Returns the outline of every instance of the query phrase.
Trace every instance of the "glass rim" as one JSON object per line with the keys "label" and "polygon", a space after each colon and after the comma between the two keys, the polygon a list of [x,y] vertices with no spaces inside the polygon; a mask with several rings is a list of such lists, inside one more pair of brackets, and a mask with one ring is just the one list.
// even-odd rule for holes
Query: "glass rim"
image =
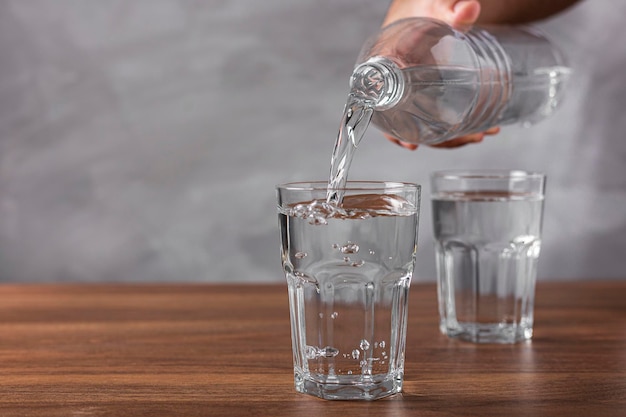
{"label": "glass rim", "polygon": [[[419,184],[399,181],[379,181],[349,180],[345,187],[338,188],[339,190],[352,191],[383,190],[392,190],[415,189],[419,190],[421,187]],[[276,185],[276,189],[288,191],[328,191],[328,181],[320,181],[303,181],[289,182]]]}
{"label": "glass rim", "polygon": [[542,179],[546,177],[546,174],[541,172],[511,169],[452,169],[446,170],[435,171],[431,173],[431,178],[436,179],[502,179],[508,178],[519,179]]}

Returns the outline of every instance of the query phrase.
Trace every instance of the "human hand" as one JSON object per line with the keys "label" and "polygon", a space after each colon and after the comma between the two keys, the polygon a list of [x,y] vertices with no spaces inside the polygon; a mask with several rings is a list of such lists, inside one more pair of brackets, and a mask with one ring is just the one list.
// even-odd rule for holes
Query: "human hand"
{"label": "human hand", "polygon": [[473,25],[477,20],[480,14],[481,8],[480,4],[478,0],[393,0],[388,9],[387,14],[383,22],[384,27],[398,20],[409,17],[429,17],[441,20],[459,29]]}
{"label": "human hand", "polygon": [[[476,22],[480,14],[481,7],[478,0],[394,0],[391,4],[383,23],[383,27],[398,20],[409,17],[429,17],[441,20],[460,30],[466,29]],[[469,144],[482,142],[485,135],[492,135],[496,134],[500,131],[499,127],[495,127],[483,132],[475,133],[452,139],[442,143],[430,146],[441,148],[455,148]],[[413,150],[417,149],[418,145],[401,141],[395,137],[385,134],[390,141],[408,149]]]}

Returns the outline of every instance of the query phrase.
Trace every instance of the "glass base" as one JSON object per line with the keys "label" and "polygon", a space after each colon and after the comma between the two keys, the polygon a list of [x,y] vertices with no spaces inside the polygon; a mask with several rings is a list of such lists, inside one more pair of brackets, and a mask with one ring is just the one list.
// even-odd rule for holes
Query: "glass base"
{"label": "glass base", "polygon": [[511,344],[529,340],[532,338],[533,331],[532,327],[524,326],[517,324],[506,324],[498,323],[492,324],[459,322],[452,326],[447,325],[444,321],[440,325],[440,329],[443,334],[453,338],[476,343],[490,343]]}
{"label": "glass base", "polygon": [[402,376],[398,376],[377,382],[372,381],[372,378],[362,377],[327,377],[325,382],[316,381],[312,379],[308,379],[301,375],[296,374],[295,379],[295,389],[299,392],[315,396],[323,399],[332,400],[364,400],[368,401],[380,399],[401,392],[403,380]]}

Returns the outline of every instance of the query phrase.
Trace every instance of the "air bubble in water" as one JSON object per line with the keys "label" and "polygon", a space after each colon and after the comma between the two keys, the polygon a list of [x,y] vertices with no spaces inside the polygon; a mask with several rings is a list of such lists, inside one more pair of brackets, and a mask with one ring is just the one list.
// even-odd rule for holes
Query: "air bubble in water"
{"label": "air bubble in water", "polygon": [[386,344],[385,341],[383,341],[379,342],[380,349],[381,348],[385,348]]}
{"label": "air bubble in water", "polygon": [[351,261],[350,258],[351,257],[344,257],[343,260],[345,263],[349,263]]}
{"label": "air bubble in water", "polygon": [[365,264],[365,261],[361,260],[359,260],[354,262],[350,265],[354,267],[359,267]]}
{"label": "air bubble in water", "polygon": [[330,346],[326,346],[325,348],[319,350],[319,356],[322,356],[327,358],[331,358],[336,356],[339,354],[339,350],[335,348]]}
{"label": "air bubble in water", "polygon": [[352,352],[352,358],[356,360],[358,360],[360,356],[360,351],[358,349],[354,349]]}
{"label": "air bubble in water", "polygon": [[359,249],[360,249],[358,245],[351,242],[349,242],[340,248],[342,249],[340,249],[342,253],[347,254],[351,254],[358,253]]}
{"label": "air bubble in water", "polygon": [[307,253],[305,252],[298,252],[294,254],[294,257],[298,259],[302,259],[307,256]]}
{"label": "air bubble in water", "polygon": [[316,278],[308,275],[305,273],[299,271],[295,271],[294,274],[302,283],[307,284],[312,284],[317,285],[318,283]]}
{"label": "air bubble in water", "polygon": [[318,356],[318,349],[315,347],[307,345],[305,348],[305,355],[307,359],[316,359]]}
{"label": "air bubble in water", "polygon": [[314,215],[309,217],[309,224],[314,225],[327,225],[328,223],[327,219],[325,217],[321,216]]}
{"label": "air bubble in water", "polygon": [[370,343],[365,339],[362,339],[360,343],[360,347],[363,351],[367,351],[370,347]]}
{"label": "air bubble in water", "polygon": [[375,255],[375,251],[374,250],[370,250],[369,253],[371,255]]}
{"label": "air bubble in water", "polygon": [[333,312],[330,317],[333,319],[336,319],[338,317],[338,313],[337,312]]}

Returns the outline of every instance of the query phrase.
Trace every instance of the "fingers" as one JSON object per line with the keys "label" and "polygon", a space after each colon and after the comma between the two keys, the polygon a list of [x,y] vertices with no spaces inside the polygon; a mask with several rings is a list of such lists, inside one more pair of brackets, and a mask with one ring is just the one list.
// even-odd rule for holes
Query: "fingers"
{"label": "fingers", "polygon": [[[479,143],[483,141],[484,137],[498,134],[501,128],[496,126],[491,128],[484,132],[475,133],[456,138],[437,144],[431,146],[437,148],[455,148],[471,144]],[[417,150],[418,145],[401,141],[395,137],[385,134],[384,136],[393,143],[406,149],[413,150]]]}
{"label": "fingers", "polygon": [[383,23],[384,26],[394,22],[394,21],[409,17],[428,17],[437,18],[441,20],[445,20],[445,17],[441,15],[444,10],[451,10],[452,6],[457,0],[393,0],[390,5]]}
{"label": "fingers", "polygon": [[413,144],[401,141],[396,138],[386,134],[384,136],[390,141],[393,143],[402,147],[409,150],[415,150],[419,147],[418,146],[417,144]]}
{"label": "fingers", "polygon": [[496,126],[491,128],[484,132],[476,133],[467,135],[457,138],[452,139],[432,146],[438,148],[454,148],[464,146],[469,144],[473,144],[482,142],[485,136],[489,135],[490,136],[499,133],[500,128]]}
{"label": "fingers", "polygon": [[487,135],[494,135],[499,133],[500,131],[500,127],[498,126],[496,126],[489,129],[484,132]]}
{"label": "fingers", "polygon": [[412,0],[394,0],[390,5],[383,23],[383,27],[397,20],[408,17],[430,17],[442,20],[456,27],[470,26],[474,24],[478,18],[480,13],[480,4],[478,0],[424,0],[420,1]]}
{"label": "fingers", "polygon": [[455,148],[471,144],[479,143],[483,141],[485,134],[483,133],[476,133],[453,139],[438,144],[432,145],[432,147],[439,148]]}
{"label": "fingers", "polygon": [[468,27],[473,25],[477,20],[480,14],[481,9],[480,4],[477,0],[458,0],[453,6],[452,11],[452,15],[449,20],[450,24],[455,27]]}
{"label": "fingers", "polygon": [[[459,138],[455,138],[441,143],[429,146],[437,148],[455,148],[467,145],[473,143],[481,143],[486,133],[477,133],[475,134],[467,135]],[[388,135],[385,135],[386,138],[393,143],[406,149],[414,151],[418,148],[418,145],[398,140],[398,139]]]}

